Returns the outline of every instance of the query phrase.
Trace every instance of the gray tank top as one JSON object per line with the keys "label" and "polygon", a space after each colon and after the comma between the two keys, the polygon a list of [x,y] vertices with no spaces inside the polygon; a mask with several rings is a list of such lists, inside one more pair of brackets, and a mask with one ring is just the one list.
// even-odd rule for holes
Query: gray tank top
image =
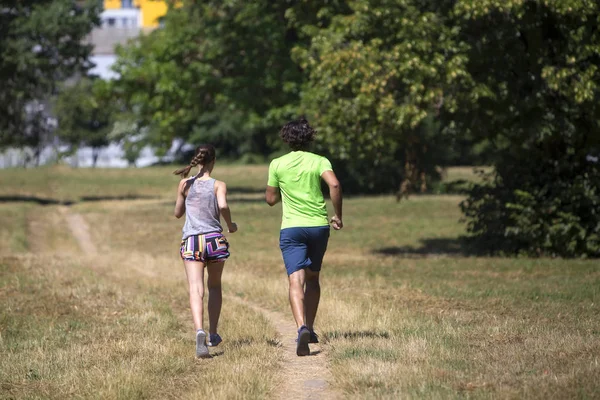
{"label": "gray tank top", "polygon": [[220,213],[214,187],[216,180],[212,178],[207,180],[200,180],[195,177],[189,178],[192,182],[185,201],[186,211],[186,217],[183,229],[183,240],[190,236],[218,232],[222,232],[222,227],[220,223]]}

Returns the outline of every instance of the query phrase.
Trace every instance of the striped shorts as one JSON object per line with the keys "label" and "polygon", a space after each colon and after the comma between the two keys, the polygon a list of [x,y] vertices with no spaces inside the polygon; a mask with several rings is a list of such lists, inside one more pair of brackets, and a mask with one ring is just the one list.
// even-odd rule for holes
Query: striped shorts
{"label": "striped shorts", "polygon": [[216,232],[217,233],[212,233],[190,236],[181,242],[180,252],[181,258],[185,261],[197,261],[206,263],[213,262],[224,262],[230,255],[229,250],[229,244],[226,238],[222,233]]}

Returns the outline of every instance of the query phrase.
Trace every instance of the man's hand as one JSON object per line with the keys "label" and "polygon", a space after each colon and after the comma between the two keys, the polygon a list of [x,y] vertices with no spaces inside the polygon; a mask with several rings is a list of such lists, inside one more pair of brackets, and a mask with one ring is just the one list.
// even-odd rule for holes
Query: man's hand
{"label": "man's hand", "polygon": [[341,218],[340,218],[336,215],[335,215],[331,217],[330,222],[331,226],[335,229],[333,230],[341,230],[343,227],[343,223]]}
{"label": "man's hand", "polygon": [[281,201],[281,196],[279,187],[277,187],[267,186],[265,194],[265,199],[267,203],[271,206],[273,206],[276,204]]}

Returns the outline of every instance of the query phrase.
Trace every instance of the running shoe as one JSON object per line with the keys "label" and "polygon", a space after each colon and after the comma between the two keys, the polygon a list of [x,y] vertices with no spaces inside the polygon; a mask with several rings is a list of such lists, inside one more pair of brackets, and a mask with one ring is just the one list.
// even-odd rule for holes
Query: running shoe
{"label": "running shoe", "polygon": [[314,331],[315,330],[309,330],[310,332],[310,338],[309,342],[310,344],[314,344],[319,343],[318,336]]}
{"label": "running shoe", "polygon": [[208,348],[206,344],[206,332],[200,329],[199,329],[196,334],[196,354],[197,358],[204,358],[209,357],[209,352]]}
{"label": "running shoe", "polygon": [[222,339],[219,334],[210,334],[209,337],[208,347],[214,347],[219,345],[222,341]]}
{"label": "running shoe", "polygon": [[298,356],[306,356],[310,354],[309,346],[308,346],[310,339],[310,332],[306,326],[302,325],[298,330],[297,347],[296,352]]}

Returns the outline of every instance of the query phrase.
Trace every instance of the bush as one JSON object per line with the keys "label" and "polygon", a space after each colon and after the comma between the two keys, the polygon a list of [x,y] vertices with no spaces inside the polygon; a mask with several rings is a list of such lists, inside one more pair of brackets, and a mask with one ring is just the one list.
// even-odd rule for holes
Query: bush
{"label": "bush", "polygon": [[497,173],[488,175],[484,184],[474,185],[467,199],[460,204],[468,220],[469,243],[477,249],[494,254],[519,254],[539,256],[600,257],[600,165],[581,150],[577,156],[569,156],[567,152],[559,159],[551,159],[542,149],[530,150],[526,153],[503,160],[496,168]]}
{"label": "bush", "polygon": [[251,165],[256,164],[256,165],[265,163],[265,158],[263,155],[254,153],[245,153],[236,161],[240,164]]}

